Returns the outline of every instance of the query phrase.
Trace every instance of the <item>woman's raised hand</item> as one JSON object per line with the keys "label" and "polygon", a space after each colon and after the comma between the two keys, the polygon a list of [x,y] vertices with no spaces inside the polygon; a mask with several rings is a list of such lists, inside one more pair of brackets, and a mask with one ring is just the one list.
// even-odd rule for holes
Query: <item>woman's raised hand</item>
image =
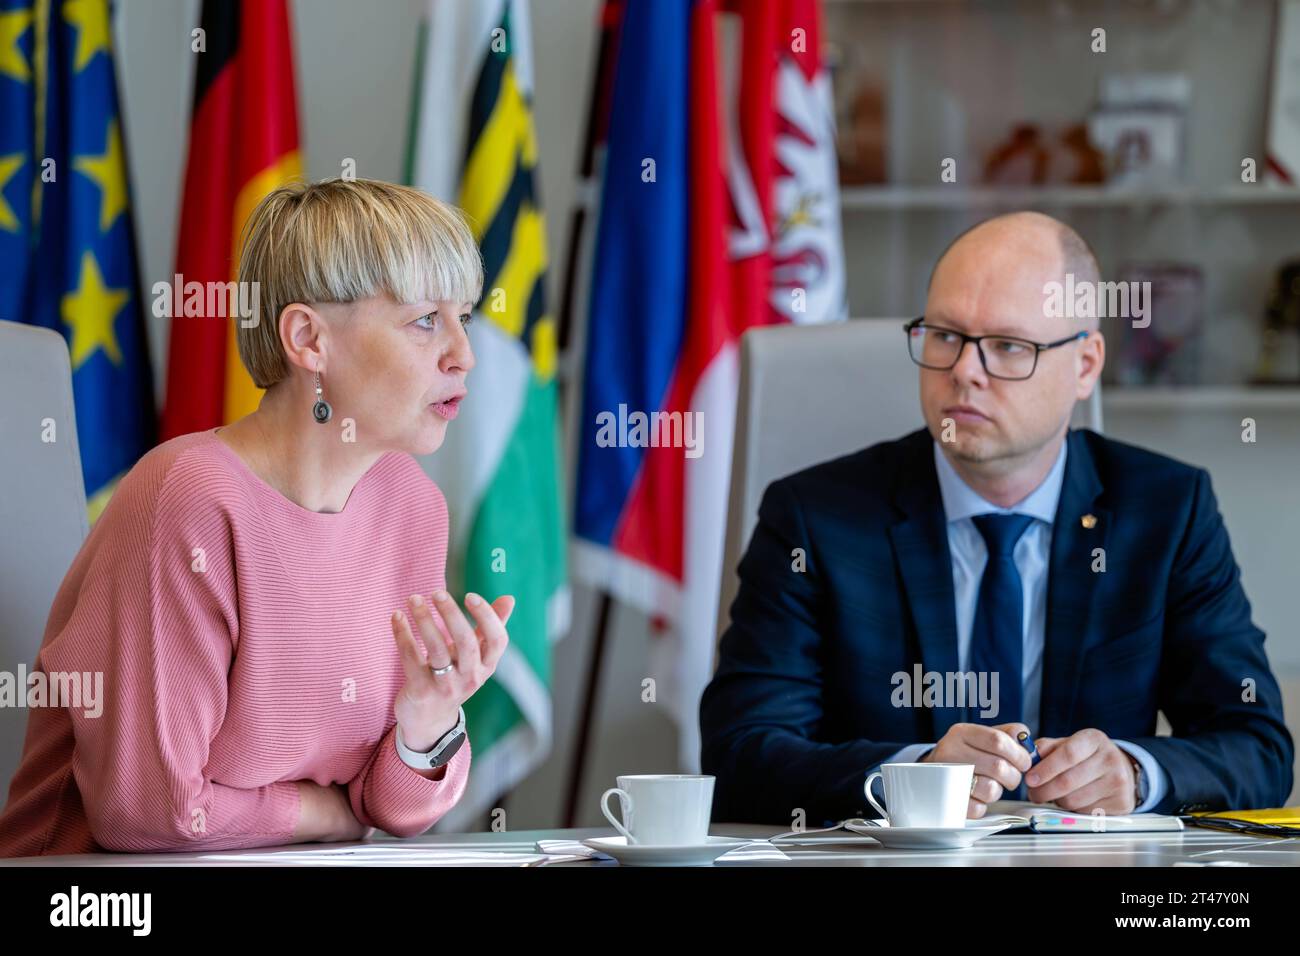
{"label": "woman's raised hand", "polygon": [[431,603],[419,595],[412,595],[407,602],[419,636],[418,640],[401,610],[392,615],[392,629],[401,654],[406,681],[395,702],[395,714],[403,743],[413,751],[427,751],[457,723],[459,707],[492,675],[508,644],[506,625],[516,603],[511,595],[501,596],[490,604],[472,591],[464,600],[478,626],[473,626],[446,590],[434,592]]}

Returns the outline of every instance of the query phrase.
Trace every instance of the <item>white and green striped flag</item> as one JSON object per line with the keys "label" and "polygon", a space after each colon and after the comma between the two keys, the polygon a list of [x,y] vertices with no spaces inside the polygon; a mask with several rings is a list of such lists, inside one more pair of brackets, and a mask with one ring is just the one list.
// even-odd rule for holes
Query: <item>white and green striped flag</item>
{"label": "white and green striped flag", "polygon": [[485,292],[470,330],[477,363],[468,381],[470,394],[440,451],[420,461],[446,495],[452,523],[447,586],[458,599],[469,589],[491,598],[510,592],[518,601],[509,625],[510,645],[493,679],[465,705],[473,753],[468,792],[440,823],[440,829],[463,829],[526,776],[549,751],[551,740],[551,643],[567,629],[569,611],[559,461],[555,323],[545,301],[546,243],[537,189],[537,145],[532,115],[531,43],[527,5],[521,0],[430,0],[420,33],[407,182],[464,209],[484,257]]}

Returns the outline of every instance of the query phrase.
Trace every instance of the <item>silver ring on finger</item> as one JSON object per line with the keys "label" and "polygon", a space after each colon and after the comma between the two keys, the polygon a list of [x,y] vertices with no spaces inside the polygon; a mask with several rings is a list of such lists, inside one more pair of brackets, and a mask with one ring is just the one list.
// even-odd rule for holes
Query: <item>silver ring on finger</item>
{"label": "silver ring on finger", "polygon": [[449,663],[442,667],[434,667],[430,665],[432,672],[435,676],[444,676],[455,669],[454,663]]}
{"label": "silver ring on finger", "polygon": [[972,778],[972,782],[970,788],[970,795],[974,796],[979,776],[978,774],[973,774]]}

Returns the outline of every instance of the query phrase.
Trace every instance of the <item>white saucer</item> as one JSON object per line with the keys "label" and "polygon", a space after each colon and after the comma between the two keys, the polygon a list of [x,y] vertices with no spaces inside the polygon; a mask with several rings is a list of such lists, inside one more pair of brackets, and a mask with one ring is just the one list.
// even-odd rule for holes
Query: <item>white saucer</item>
{"label": "white saucer", "polygon": [[982,838],[1020,824],[1013,820],[990,821],[968,820],[964,828],[950,828],[890,827],[886,821],[881,821],[864,824],[851,821],[845,822],[845,827],[856,833],[871,837],[887,847],[901,849],[944,849],[969,847]]}
{"label": "white saucer", "polygon": [[629,844],[624,836],[583,839],[581,843],[615,858],[622,866],[703,866],[712,864],[717,858],[730,851],[749,845],[752,841],[730,837],[710,836],[705,843],[696,845],[659,845]]}

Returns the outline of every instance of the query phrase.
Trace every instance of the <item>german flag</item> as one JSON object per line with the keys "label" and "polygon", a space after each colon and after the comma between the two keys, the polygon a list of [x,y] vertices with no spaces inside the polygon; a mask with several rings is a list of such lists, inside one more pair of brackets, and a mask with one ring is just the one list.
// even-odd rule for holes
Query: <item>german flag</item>
{"label": "german flag", "polygon": [[[203,0],[199,32],[193,39],[197,64],[176,269],[180,283],[228,282],[236,278],[239,235],[253,208],[267,193],[286,182],[302,177],[293,62],[286,0]],[[235,323],[225,316],[183,315],[178,308],[172,319],[166,399],[161,428],[163,440],[233,421],[256,409],[261,394],[242,367],[234,340]],[[174,289],[173,304],[181,301],[181,289]]]}

